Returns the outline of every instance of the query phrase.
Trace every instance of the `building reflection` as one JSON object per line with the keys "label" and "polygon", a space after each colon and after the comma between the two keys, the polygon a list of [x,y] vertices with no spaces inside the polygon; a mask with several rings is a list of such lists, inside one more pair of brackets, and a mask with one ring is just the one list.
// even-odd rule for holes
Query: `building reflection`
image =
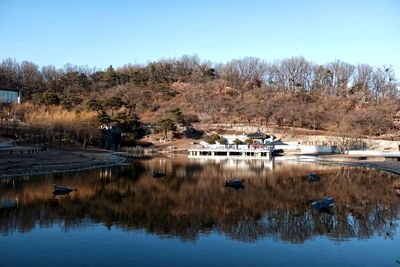
{"label": "building reflection", "polygon": [[[91,222],[102,223],[108,226],[115,226],[128,230],[141,229],[164,236],[177,237],[183,240],[194,240],[200,236],[215,232],[246,242],[254,242],[263,238],[271,238],[277,241],[300,243],[315,236],[323,235],[336,240],[345,240],[351,238],[363,239],[378,235],[388,238],[393,236],[398,226],[396,222],[399,218],[399,199],[392,186],[400,179],[391,174],[359,168],[322,166],[314,164],[301,164],[297,162],[271,161],[200,161],[179,157],[173,158],[157,158],[135,162],[130,165],[80,172],[8,179],[0,181],[0,231],[4,234],[11,234],[15,231],[26,232],[38,225],[46,227],[63,220],[65,229],[79,227]],[[335,197],[337,204],[332,214],[320,213],[310,208],[310,200],[323,198],[327,196]],[[54,183],[67,185],[79,190],[66,196],[52,197],[52,187]],[[223,187],[224,181],[233,177],[245,179],[245,190],[235,191]],[[317,172],[322,176],[321,182],[310,184],[306,176],[310,171]],[[153,179],[153,172],[166,173],[165,177]]]}

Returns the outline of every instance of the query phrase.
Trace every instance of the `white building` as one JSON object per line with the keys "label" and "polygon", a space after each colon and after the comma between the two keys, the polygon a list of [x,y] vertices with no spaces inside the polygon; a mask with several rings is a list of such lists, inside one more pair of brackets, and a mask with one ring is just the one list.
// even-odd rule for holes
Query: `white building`
{"label": "white building", "polygon": [[[188,151],[189,153],[189,157],[198,158],[206,157],[223,158],[239,158],[237,159],[251,158],[270,159],[275,150],[273,145],[268,142],[274,138],[261,132],[256,132],[251,134],[227,135],[221,135],[225,140],[225,144],[216,143],[218,144],[209,144],[203,141],[199,145],[191,147]],[[250,144],[246,144],[246,140],[252,139],[254,143]],[[242,144],[236,144],[235,140],[238,140],[242,142]]]}
{"label": "white building", "polygon": [[21,103],[21,91],[18,89],[6,89],[2,88],[4,89],[0,89],[0,102],[9,103],[13,103],[11,102],[17,103]]}

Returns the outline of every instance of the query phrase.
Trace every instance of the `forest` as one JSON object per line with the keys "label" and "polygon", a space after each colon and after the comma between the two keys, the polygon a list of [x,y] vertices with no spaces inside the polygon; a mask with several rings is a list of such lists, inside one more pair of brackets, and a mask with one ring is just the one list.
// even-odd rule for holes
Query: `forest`
{"label": "forest", "polygon": [[394,69],[390,66],[371,66],[367,64],[354,65],[338,60],[321,65],[308,61],[301,56],[270,61],[252,57],[246,57],[223,63],[213,63],[192,55],[185,55],[179,58],[164,59],[144,64],[129,64],[117,67],[110,66],[104,70],[67,64],[62,69],[51,65],[40,67],[35,63],[26,61],[18,62],[14,59],[4,59],[0,65],[0,88],[17,88],[21,90],[23,103],[19,105],[1,104],[1,125],[10,120],[21,121],[30,127],[29,134],[37,132],[37,138],[51,138],[52,142],[63,142],[90,143],[98,137],[100,125],[117,125],[134,140],[143,135],[143,125],[153,125],[161,132],[174,131],[177,126],[183,126],[188,132],[195,123],[244,123],[258,125],[285,126],[350,134],[360,136],[378,136],[392,138],[398,138],[398,119],[400,107],[398,85]]}

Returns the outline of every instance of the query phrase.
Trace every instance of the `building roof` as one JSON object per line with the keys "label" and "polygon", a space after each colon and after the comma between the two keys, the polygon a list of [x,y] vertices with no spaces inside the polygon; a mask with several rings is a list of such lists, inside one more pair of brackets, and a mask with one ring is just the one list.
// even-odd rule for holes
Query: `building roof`
{"label": "building roof", "polygon": [[265,139],[270,138],[270,136],[259,131],[252,133],[247,135],[249,138],[254,139]]}

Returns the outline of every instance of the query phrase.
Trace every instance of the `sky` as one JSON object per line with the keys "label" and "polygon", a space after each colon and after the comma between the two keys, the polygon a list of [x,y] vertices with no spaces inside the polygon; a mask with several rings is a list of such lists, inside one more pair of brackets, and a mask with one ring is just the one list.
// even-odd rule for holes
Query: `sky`
{"label": "sky", "polygon": [[269,61],[296,56],[303,56],[308,60],[317,64],[324,64],[338,59],[352,64],[365,63],[375,66],[392,65],[396,71],[398,79],[400,75],[400,0],[303,0],[263,0],[146,0],[129,1],[117,0],[113,1],[91,0],[0,0],[0,61],[6,58],[14,58],[19,61],[28,60],[41,66],[50,65],[61,67],[67,63],[92,67],[104,68],[110,65],[119,66],[130,63],[139,64],[163,58],[179,57],[184,54],[197,55],[202,59],[217,63],[247,56],[259,57]]}

